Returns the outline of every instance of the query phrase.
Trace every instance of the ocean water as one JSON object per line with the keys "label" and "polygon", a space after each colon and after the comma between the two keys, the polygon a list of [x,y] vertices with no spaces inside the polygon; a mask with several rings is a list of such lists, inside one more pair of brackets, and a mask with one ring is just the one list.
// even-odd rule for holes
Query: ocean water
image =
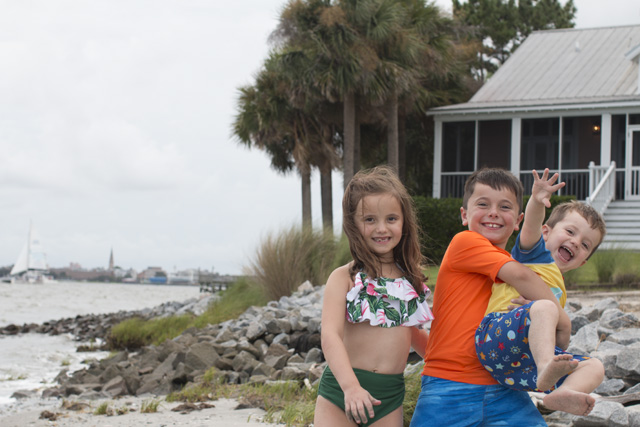
{"label": "ocean water", "polygon": [[[199,297],[199,286],[177,286],[68,282],[61,282],[56,284],[36,285],[0,284],[0,327],[11,324],[38,323],[89,314],[98,314],[151,308],[168,301],[183,301]],[[75,348],[82,343],[74,341],[72,336],[53,336],[32,333],[14,336],[0,336],[0,415],[17,401],[10,397],[16,390],[40,390],[54,386],[54,379],[63,368],[75,371],[84,367],[83,361],[92,358],[102,358],[108,356],[107,352],[78,353]]]}

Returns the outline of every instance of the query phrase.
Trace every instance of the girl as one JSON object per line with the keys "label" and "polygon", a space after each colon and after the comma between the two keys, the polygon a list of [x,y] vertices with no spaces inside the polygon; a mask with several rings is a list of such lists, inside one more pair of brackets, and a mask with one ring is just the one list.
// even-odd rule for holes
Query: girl
{"label": "girl", "polygon": [[422,325],[434,319],[426,300],[430,292],[423,282],[425,278],[421,270],[422,259],[418,236],[418,228],[411,197],[393,171],[387,167],[377,167],[367,171],[358,172],[347,186],[343,199],[343,229],[348,239],[353,261],[335,270],[329,277],[325,289],[322,314],[322,349],[328,363],[320,382],[314,422],[315,427],[353,426],[357,423],[364,426],[403,426],[402,404],[405,392],[403,375],[411,345],[422,357],[428,337],[427,332],[412,326]]}

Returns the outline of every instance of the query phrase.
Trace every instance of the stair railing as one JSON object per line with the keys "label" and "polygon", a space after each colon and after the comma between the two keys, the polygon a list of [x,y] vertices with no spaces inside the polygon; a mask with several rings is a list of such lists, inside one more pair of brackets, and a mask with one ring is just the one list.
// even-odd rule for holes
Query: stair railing
{"label": "stair railing", "polygon": [[586,203],[590,205],[602,215],[614,197],[615,193],[616,174],[615,173],[616,165],[615,161],[612,161],[609,167],[603,166],[595,166],[593,161],[589,163],[589,195],[586,200]]}

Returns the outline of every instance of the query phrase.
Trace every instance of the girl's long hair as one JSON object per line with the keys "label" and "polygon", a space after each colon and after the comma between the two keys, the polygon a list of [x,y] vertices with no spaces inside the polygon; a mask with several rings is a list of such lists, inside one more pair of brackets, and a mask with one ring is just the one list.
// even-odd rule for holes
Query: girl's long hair
{"label": "girl's long hair", "polygon": [[370,195],[389,194],[396,198],[401,205],[403,217],[403,226],[401,240],[393,250],[394,260],[403,271],[405,277],[419,294],[423,294],[423,283],[426,279],[422,271],[424,258],[421,252],[419,235],[420,231],[417,221],[413,200],[392,168],[385,166],[380,166],[367,170],[359,171],[348,184],[343,197],[343,229],[348,239],[353,262],[349,272],[352,278],[358,271],[363,271],[369,276],[375,278],[380,277],[382,272],[382,266],[378,256],[369,249],[358,227],[355,219],[359,202],[365,197]]}

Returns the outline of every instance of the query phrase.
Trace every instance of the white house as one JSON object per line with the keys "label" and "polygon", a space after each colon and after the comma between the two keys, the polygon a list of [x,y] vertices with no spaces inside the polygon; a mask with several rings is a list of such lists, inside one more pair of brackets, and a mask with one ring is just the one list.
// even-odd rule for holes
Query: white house
{"label": "white house", "polygon": [[468,102],[434,109],[429,112],[435,122],[434,176],[433,197],[461,197],[465,179],[475,170],[483,166],[502,167],[510,170],[524,182],[526,191],[530,191],[532,180],[531,170],[549,167],[552,172],[558,172],[567,185],[561,192],[588,201],[604,213],[608,228],[607,244],[640,249],[640,25],[618,27],[552,30],[532,33],[514,53]]}

